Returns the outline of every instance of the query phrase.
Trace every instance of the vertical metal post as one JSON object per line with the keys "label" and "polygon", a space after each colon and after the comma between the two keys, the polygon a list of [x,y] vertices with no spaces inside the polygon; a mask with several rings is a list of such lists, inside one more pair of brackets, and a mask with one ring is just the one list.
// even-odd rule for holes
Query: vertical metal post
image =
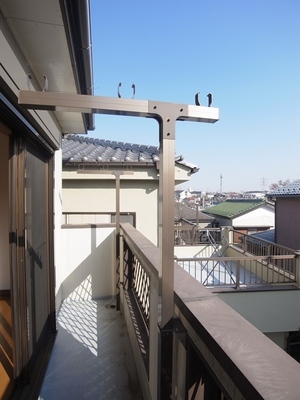
{"label": "vertical metal post", "polygon": [[174,309],[173,293],[174,287],[174,197],[175,175],[175,127],[177,116],[176,109],[171,106],[167,107],[158,103],[153,103],[152,108],[160,116],[157,118],[159,125],[160,154],[159,169],[159,243],[160,259],[159,282],[159,299],[161,303],[160,313],[158,322],[161,329],[165,328],[168,324],[172,324]]}
{"label": "vertical metal post", "polygon": [[[159,162],[159,269],[159,276],[158,299],[159,303],[158,324],[160,331],[158,346],[159,367],[157,371],[158,375],[158,394],[157,398],[160,399],[167,395],[166,388],[166,379],[172,381],[170,374],[172,375],[172,361],[173,357],[172,353],[173,331],[174,303],[174,197],[175,175],[175,126],[177,117],[176,110],[173,106],[165,107],[158,105],[153,105],[153,107],[159,114],[158,122],[159,126],[160,155]],[[169,375],[167,379],[165,375]]]}
{"label": "vertical metal post", "polygon": [[116,309],[120,311],[120,283],[121,273],[120,269],[121,265],[120,240],[120,177],[121,173],[119,172],[112,172],[115,176],[116,182],[116,256],[115,277],[116,299]]}
{"label": "vertical metal post", "polygon": [[115,177],[116,181],[116,232],[117,236],[119,235],[120,231],[120,174],[121,176],[122,172],[114,172]]}
{"label": "vertical metal post", "polygon": [[240,260],[237,260],[236,267],[236,289],[240,289]]}

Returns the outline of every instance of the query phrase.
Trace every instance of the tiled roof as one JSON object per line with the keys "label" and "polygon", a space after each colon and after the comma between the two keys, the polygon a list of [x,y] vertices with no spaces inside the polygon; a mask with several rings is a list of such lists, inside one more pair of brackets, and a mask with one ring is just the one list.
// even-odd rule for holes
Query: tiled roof
{"label": "tiled roof", "polygon": [[[178,221],[182,219],[190,221],[195,222],[197,218],[197,210],[188,206],[183,203],[176,202],[175,205],[175,221]],[[210,222],[214,220],[214,218],[210,216],[203,213],[199,210],[198,213],[198,221],[201,222]]]}
{"label": "tiled roof", "polygon": [[134,162],[149,163],[153,164],[159,160],[159,148],[154,146],[149,146],[112,141],[108,140],[91,138],[77,135],[66,135],[62,141],[62,154],[63,164],[72,163],[98,164],[104,162],[115,162],[126,163]]}
{"label": "tiled roof", "polygon": [[[65,136],[62,140],[62,160],[64,165],[86,164],[93,165],[98,165],[102,163],[118,163],[127,164],[134,163],[154,165],[159,161],[159,147],[147,145],[133,144],[102,139],[91,138],[84,136],[70,134]],[[180,156],[175,158],[176,163],[184,166],[190,169],[190,174],[197,172],[198,168],[194,165],[186,162],[182,156]]]}
{"label": "tiled roof", "polygon": [[227,218],[234,218],[254,209],[258,208],[267,202],[265,200],[257,199],[229,199],[224,202],[218,204],[214,206],[206,208],[203,212],[213,215],[220,216]]}
{"label": "tiled roof", "polygon": [[300,195],[300,180],[295,180],[295,181],[291,183],[284,186],[279,187],[276,189],[269,192],[268,191],[268,196],[275,196],[273,197],[279,196],[283,196]]}

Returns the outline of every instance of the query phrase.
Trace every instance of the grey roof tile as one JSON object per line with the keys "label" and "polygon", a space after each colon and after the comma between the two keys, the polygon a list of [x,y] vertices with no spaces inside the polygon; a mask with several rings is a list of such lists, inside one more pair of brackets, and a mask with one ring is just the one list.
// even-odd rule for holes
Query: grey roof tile
{"label": "grey roof tile", "polygon": [[300,194],[300,179],[298,180],[296,180],[293,182],[284,186],[278,187],[278,188],[268,192],[268,196],[275,196],[273,197],[280,196],[288,196],[295,195],[299,196]]}
{"label": "grey roof tile", "polygon": [[[93,165],[93,164],[98,165],[102,163],[137,163],[153,165],[159,161],[159,147],[153,146],[107,140],[71,134],[68,134],[62,140],[62,160],[64,165],[86,164]],[[180,156],[175,159],[176,163],[180,164],[190,169],[190,174],[197,172],[198,168],[194,165],[186,162],[182,156]]]}
{"label": "grey roof tile", "polygon": [[88,163],[95,164],[103,162],[135,162],[150,163],[154,164],[159,158],[159,148],[154,146],[149,146],[133,144],[102,139],[95,139],[87,137],[82,137],[78,135],[66,135],[62,141],[63,163]]}

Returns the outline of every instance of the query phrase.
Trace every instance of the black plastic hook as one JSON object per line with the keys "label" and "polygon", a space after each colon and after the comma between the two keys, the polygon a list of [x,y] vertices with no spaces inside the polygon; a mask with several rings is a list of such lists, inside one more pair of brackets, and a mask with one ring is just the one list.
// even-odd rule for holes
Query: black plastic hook
{"label": "black plastic hook", "polygon": [[210,93],[207,95],[208,99],[208,107],[210,107],[212,105],[213,97],[211,93]]}

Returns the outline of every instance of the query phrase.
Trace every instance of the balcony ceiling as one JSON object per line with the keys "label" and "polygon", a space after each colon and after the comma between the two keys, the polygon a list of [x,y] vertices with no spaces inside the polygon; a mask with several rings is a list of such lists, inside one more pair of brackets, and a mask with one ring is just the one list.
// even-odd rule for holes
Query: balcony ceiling
{"label": "balcony ceiling", "polygon": [[[28,63],[28,64],[42,90],[44,86],[44,74],[48,79],[48,90],[75,93],[77,92],[76,80],[74,73],[65,29],[59,0],[33,0],[29,1],[11,0],[1,0],[0,7],[15,38]],[[56,112],[57,118],[62,128],[62,132],[85,133],[84,123],[82,114]]]}

